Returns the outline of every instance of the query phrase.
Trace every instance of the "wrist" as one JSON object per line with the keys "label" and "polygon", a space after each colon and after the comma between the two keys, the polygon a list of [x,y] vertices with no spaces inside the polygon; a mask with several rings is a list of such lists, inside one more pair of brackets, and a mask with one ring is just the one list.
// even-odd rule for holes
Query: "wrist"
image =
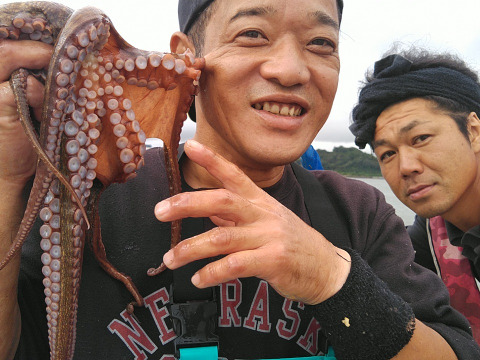
{"label": "wrist", "polygon": [[334,262],[336,266],[334,272],[335,276],[335,280],[332,284],[332,287],[329,298],[339,292],[343,287],[350,273],[351,269],[351,258],[350,254],[346,251],[340,248],[335,248],[337,257],[334,257],[335,261]]}
{"label": "wrist", "polygon": [[21,194],[28,180],[3,179],[0,178],[0,185],[2,188],[1,192],[7,192],[7,190],[14,193],[15,194]]}
{"label": "wrist", "polygon": [[[348,252],[342,249],[333,246],[333,253],[330,259],[330,266],[328,270],[328,278],[323,282],[325,285],[315,301],[311,303],[312,305],[319,304],[329,299],[340,291],[346,282],[351,270],[351,258]],[[319,271],[324,272],[324,267]]]}
{"label": "wrist", "polygon": [[0,178],[0,191],[2,194],[2,199],[9,198],[14,199],[18,197],[20,199],[23,197],[26,190],[27,185],[32,178],[32,177],[15,177],[11,178]]}
{"label": "wrist", "polygon": [[0,179],[0,197],[2,200],[0,203],[0,211],[2,214],[2,219],[0,222],[2,225],[2,229],[0,229],[0,233],[2,237],[6,236],[10,237],[13,235],[9,232],[16,232],[21,221],[24,215],[30,188],[27,181],[13,181]]}

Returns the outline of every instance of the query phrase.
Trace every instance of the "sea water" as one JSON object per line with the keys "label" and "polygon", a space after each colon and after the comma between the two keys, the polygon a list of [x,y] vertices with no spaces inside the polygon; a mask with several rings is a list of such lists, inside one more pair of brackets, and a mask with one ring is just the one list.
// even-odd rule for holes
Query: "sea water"
{"label": "sea water", "polygon": [[385,195],[386,201],[394,207],[397,215],[403,219],[405,225],[411,225],[414,220],[415,213],[401,202],[394,194],[387,183],[384,178],[355,178],[368,184],[373,186],[379,190]]}

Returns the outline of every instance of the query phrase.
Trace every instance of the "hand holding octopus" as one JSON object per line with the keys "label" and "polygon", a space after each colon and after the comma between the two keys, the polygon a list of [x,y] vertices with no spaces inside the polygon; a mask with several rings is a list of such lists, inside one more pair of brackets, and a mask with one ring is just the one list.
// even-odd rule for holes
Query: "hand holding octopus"
{"label": "hand holding octopus", "polygon": [[[25,186],[26,181],[35,173],[36,155],[18,118],[17,108],[9,81],[11,73],[19,68],[39,69],[48,67],[53,50],[51,46],[43,43],[31,41],[24,41],[20,42],[7,40],[3,40],[0,49],[0,91],[0,165],[0,180],[7,182],[15,182],[21,190]],[[41,118],[41,110],[43,102],[43,85],[31,75],[27,81],[27,97],[29,104],[33,109],[37,120]]]}

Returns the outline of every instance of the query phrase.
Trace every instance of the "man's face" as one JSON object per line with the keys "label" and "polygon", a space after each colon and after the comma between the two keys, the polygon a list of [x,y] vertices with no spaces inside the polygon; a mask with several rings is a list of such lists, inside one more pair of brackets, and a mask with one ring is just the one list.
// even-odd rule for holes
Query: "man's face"
{"label": "man's face", "polygon": [[477,193],[478,185],[478,166],[475,147],[467,140],[451,117],[433,107],[432,103],[422,99],[412,99],[394,105],[383,111],[377,119],[374,143],[374,148],[384,177],[398,198],[416,213],[426,218],[441,215],[449,221],[466,216],[466,212],[471,212],[480,205]]}
{"label": "man's face", "polygon": [[197,139],[209,145],[240,166],[259,168],[288,163],[298,158],[314,138],[328,117],[337,87],[339,71],[338,41],[339,34],[336,0],[243,0],[239,1],[215,0],[218,6],[208,24],[205,33],[204,52],[207,63],[200,82],[201,90],[196,102],[197,110]]}

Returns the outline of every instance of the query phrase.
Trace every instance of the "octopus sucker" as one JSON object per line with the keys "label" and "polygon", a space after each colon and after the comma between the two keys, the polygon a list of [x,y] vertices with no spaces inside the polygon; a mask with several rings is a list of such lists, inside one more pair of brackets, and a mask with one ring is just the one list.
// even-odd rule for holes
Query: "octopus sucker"
{"label": "octopus sucker", "polygon": [[[177,160],[177,150],[182,126],[194,96],[198,91],[197,83],[204,65],[204,59],[196,59],[190,51],[178,54],[139,50],[126,43],[115,29],[109,18],[99,9],[88,7],[74,12],[65,6],[49,2],[10,3],[0,7],[0,41],[12,41],[24,39],[52,44],[55,48],[47,71],[42,73],[21,69],[13,75],[11,81],[22,123],[39,156],[37,168],[25,214],[10,252],[0,264],[0,271],[20,249],[38,214],[43,223],[40,228],[42,256],[41,257],[51,359],[71,359],[74,353],[76,316],[84,246],[86,242],[90,243],[97,261],[106,272],[123,283],[134,299],[126,308],[133,312],[133,305],[143,306],[143,298],[129,276],[121,273],[108,261],[105,248],[102,242],[98,202],[102,193],[111,183],[128,181],[136,176],[136,171],[143,166],[146,137],[156,137],[163,140],[170,195],[180,192],[180,177]],[[45,80],[45,94],[39,135],[34,131],[25,97],[26,78],[30,74]],[[171,223],[171,247],[180,240],[180,221]],[[147,270],[149,275],[154,275],[166,268],[162,264],[159,268]]]}

